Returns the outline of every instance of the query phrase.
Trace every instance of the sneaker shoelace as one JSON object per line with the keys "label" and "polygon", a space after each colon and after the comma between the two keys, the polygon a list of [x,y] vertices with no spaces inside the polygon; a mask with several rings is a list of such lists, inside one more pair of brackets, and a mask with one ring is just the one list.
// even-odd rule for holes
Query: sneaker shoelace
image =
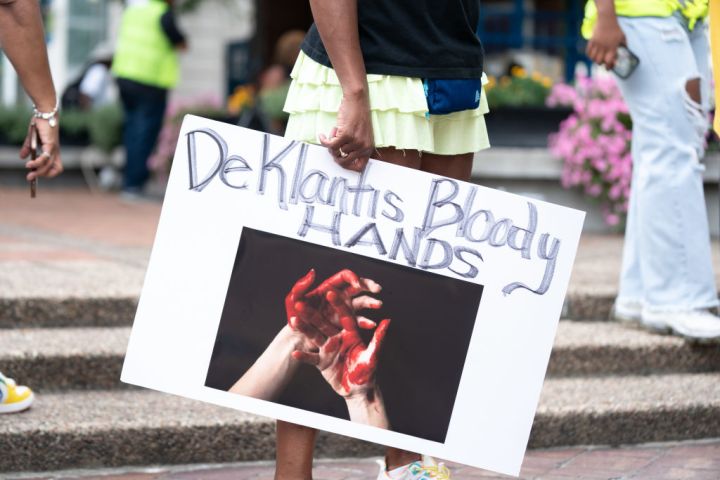
{"label": "sneaker shoelace", "polygon": [[[442,462],[437,465],[427,465],[417,466],[419,467],[416,473],[422,472],[424,474],[429,478],[436,480],[450,480],[450,472],[447,467]],[[423,476],[421,479],[427,477]]]}

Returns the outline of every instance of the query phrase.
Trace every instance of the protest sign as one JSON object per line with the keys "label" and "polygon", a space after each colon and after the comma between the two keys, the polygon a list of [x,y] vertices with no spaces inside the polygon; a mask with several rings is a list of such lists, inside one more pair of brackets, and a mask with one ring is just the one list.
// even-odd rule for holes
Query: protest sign
{"label": "protest sign", "polygon": [[564,207],[373,160],[361,174],[337,166],[326,149],[188,115],[184,121],[122,374],[124,382],[517,476],[524,455],[580,235],[584,213]]}

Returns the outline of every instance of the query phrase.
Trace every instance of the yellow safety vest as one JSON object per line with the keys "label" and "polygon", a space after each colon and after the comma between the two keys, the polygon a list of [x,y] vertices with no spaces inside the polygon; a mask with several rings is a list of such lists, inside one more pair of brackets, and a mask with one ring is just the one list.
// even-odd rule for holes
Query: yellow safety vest
{"label": "yellow safety vest", "polygon": [[177,55],[173,46],[161,26],[161,17],[170,8],[163,0],[151,0],[144,4],[128,7],[124,12],[122,17],[116,50],[113,58],[112,71],[116,77],[122,78],[157,87],[168,89],[173,87],[177,84],[179,77],[179,65]]}
{"label": "yellow safety vest", "polygon": [[[689,28],[693,29],[698,20],[704,18],[708,15],[708,0],[687,0],[684,5],[678,0],[615,0],[615,7],[617,16],[636,17],[669,17],[679,10],[689,21]],[[597,19],[597,8],[594,0],[588,0],[586,4],[585,15],[581,32],[584,38],[588,39],[591,38]]]}

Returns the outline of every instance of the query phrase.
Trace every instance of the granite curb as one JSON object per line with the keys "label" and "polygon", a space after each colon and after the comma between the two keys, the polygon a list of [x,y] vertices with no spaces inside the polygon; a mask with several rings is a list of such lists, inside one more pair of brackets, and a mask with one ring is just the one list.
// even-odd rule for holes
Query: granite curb
{"label": "granite curb", "polygon": [[[274,453],[273,420],[155,392],[132,390],[128,391],[75,392],[42,395],[30,411],[4,419],[0,426],[0,444],[4,448],[0,459],[0,471],[40,470],[87,467],[234,461],[271,459]],[[660,375],[652,377],[620,377],[608,379],[550,379],[546,381],[529,444],[533,449],[578,444],[615,444],[720,437],[720,374],[695,374],[691,375]],[[381,447],[328,433],[318,440],[318,455],[325,457],[367,456],[380,454]]]}
{"label": "granite curb", "polygon": [[[54,327],[125,326],[132,325],[139,298],[135,296],[90,296],[62,297],[0,297],[0,328]],[[607,321],[615,297],[605,296],[577,295],[570,293],[566,302],[564,318],[577,321]]]}
{"label": "granite curb", "polygon": [[[623,445],[618,447],[596,446],[530,450],[526,454],[520,475],[521,480],[613,479],[618,480],[676,480],[680,478],[698,480],[717,480],[720,469],[720,439],[709,440],[631,445]],[[238,463],[166,465],[136,467],[69,470],[50,472],[11,473],[6,476],[13,480],[77,480],[81,479],[128,480],[273,480],[274,461],[252,461]],[[365,480],[376,478],[379,457],[358,458],[318,459],[314,463],[313,478],[317,480]],[[482,478],[488,480],[503,480],[511,477],[458,464],[448,463],[455,479]]]}
{"label": "granite curb", "polygon": [[[119,381],[130,332],[130,327],[92,327],[88,328],[54,328],[0,329],[0,345],[4,346],[0,354],[0,363],[4,370],[39,391],[53,391],[65,389],[103,389],[128,388]],[[548,368],[548,377],[559,377],[599,375],[690,373],[720,372],[720,345],[696,345],[675,337],[650,333],[607,322],[583,322],[561,321]]]}
{"label": "granite curb", "polygon": [[25,298],[0,298],[0,329],[36,327],[66,327],[127,326],[132,324],[137,307],[138,297],[93,297],[89,296],[72,298],[33,297]]}

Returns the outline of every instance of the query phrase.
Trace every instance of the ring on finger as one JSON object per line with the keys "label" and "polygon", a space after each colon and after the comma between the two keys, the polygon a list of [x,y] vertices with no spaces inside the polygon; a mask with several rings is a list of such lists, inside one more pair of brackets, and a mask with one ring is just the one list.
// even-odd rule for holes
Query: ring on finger
{"label": "ring on finger", "polygon": [[339,153],[340,157],[344,158],[348,156],[349,154],[343,151],[342,148],[339,148]]}

